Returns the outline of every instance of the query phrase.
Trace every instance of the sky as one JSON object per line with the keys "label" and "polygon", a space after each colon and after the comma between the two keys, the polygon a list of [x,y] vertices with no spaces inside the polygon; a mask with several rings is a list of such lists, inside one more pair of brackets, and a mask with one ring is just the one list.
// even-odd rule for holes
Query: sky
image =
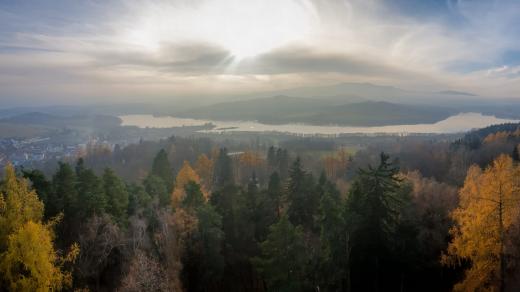
{"label": "sky", "polygon": [[236,95],[304,86],[324,85],[345,82],[367,82],[421,91],[455,90],[469,92],[488,98],[520,98],[520,1],[514,0],[225,0],[116,1],[104,0],[79,1],[57,0],[35,1],[17,0],[0,0],[0,106],[165,101],[176,98],[207,99],[217,96]]}

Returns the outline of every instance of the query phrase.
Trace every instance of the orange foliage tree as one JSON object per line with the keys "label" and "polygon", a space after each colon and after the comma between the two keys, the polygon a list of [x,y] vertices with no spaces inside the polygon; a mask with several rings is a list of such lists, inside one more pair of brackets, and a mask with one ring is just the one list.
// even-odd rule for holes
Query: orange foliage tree
{"label": "orange foliage tree", "polygon": [[[201,180],[197,172],[193,169],[188,161],[184,161],[183,165],[176,177],[174,188],[172,195],[172,206],[175,207],[179,206],[179,205],[186,194],[185,191],[185,186],[191,181],[196,182],[194,183],[200,184]],[[207,195],[205,191],[202,192],[206,195]]]}
{"label": "orange foliage tree", "polygon": [[200,175],[201,181],[202,186],[207,190],[211,189],[211,185],[213,174],[213,167],[214,163],[213,160],[208,158],[205,154],[201,154],[198,158],[195,164],[195,170],[198,175]]}
{"label": "orange foliage tree", "polygon": [[520,168],[514,164],[509,156],[501,155],[487,168],[483,172],[478,166],[472,166],[468,171],[464,185],[459,193],[459,207],[453,211],[452,217],[456,224],[450,231],[453,239],[448,248],[447,252],[442,259],[443,263],[449,265],[459,265],[463,259],[471,261],[471,266],[465,273],[464,279],[454,287],[454,291],[476,291],[481,289],[496,290],[504,290],[506,263],[507,254],[513,252],[514,247],[510,240],[512,230],[518,221],[520,212],[520,195],[519,188]]}

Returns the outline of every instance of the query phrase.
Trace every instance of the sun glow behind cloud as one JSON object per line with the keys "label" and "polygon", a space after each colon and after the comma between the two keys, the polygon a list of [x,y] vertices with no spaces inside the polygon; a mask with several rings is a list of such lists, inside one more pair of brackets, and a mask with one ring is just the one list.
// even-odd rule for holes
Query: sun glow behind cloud
{"label": "sun glow behind cloud", "polygon": [[434,91],[449,89],[472,92],[485,96],[515,97],[520,95],[520,16],[520,2],[516,0],[394,0],[140,0],[82,1],[57,0],[43,1],[17,0],[0,2],[0,99],[24,103],[20,98],[58,103],[63,101],[104,100],[109,97],[123,101],[130,100],[194,96],[228,96],[293,87],[348,82],[369,82],[401,87],[406,89]]}
{"label": "sun glow behind cloud", "polygon": [[223,0],[219,1],[205,1],[192,4],[178,4],[162,2],[147,5],[139,15],[135,16],[137,20],[130,21],[129,27],[124,29],[119,36],[122,41],[140,48],[154,51],[160,48],[161,44],[189,42],[198,43],[206,43],[217,46],[229,51],[230,55],[238,60],[253,57],[293,42],[302,41],[311,34],[313,24],[317,21],[316,16],[312,3],[307,1],[285,0],[252,0],[248,1],[232,0]]}

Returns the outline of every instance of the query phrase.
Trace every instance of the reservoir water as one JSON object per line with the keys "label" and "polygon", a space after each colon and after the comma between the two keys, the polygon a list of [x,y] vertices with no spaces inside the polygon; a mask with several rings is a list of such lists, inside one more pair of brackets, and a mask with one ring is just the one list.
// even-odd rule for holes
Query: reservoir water
{"label": "reservoir water", "polygon": [[328,135],[341,134],[396,134],[419,133],[455,133],[464,132],[473,129],[486,127],[495,124],[518,122],[518,120],[503,119],[492,116],[483,115],[479,113],[460,113],[444,120],[430,124],[398,125],[362,127],[328,125],[288,124],[273,125],[271,124],[264,124],[252,121],[221,121],[181,118],[166,116],[140,115],[142,114],[118,116],[122,121],[122,126],[136,126],[142,128],[166,128],[188,126],[201,126],[209,123],[215,126],[212,130],[203,130],[203,132],[215,133],[232,131],[239,132],[278,132],[294,134],[324,134]]}

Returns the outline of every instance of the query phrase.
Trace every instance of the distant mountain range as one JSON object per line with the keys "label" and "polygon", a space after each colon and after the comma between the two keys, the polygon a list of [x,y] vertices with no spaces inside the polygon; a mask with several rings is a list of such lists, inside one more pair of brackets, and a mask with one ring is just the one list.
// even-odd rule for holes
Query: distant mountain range
{"label": "distant mountain range", "polygon": [[331,124],[355,126],[373,126],[407,124],[430,123],[442,120],[457,112],[449,108],[415,105],[409,105],[377,101],[369,101],[355,102],[336,97],[312,98],[307,98],[284,96],[276,96],[268,98],[260,98],[242,101],[220,103],[196,108],[175,115],[183,117],[219,120],[254,120],[262,123],[273,124],[296,123],[303,123],[321,125],[327,125]]}
{"label": "distant mountain range", "polygon": [[[451,115],[461,112],[478,112],[504,118],[520,119],[520,101],[514,99],[502,100],[478,96],[472,93],[450,89],[428,92],[405,90],[397,87],[363,83],[340,83],[331,85],[302,87],[230,96],[204,96],[188,98],[177,97],[167,101],[153,103],[100,105],[31,107],[8,109],[0,109],[0,120],[18,115],[29,114],[21,120],[36,120],[38,116],[29,116],[34,112],[63,116],[71,115],[82,116],[136,114],[146,114],[169,115],[181,117],[221,120],[256,120],[260,122],[277,124],[288,123],[329,124],[361,126],[428,123],[439,121]],[[96,123],[96,121],[74,121],[82,125]],[[114,125],[114,121],[105,120],[100,123]],[[51,123],[48,118],[45,123]]]}
{"label": "distant mountain range", "polygon": [[236,101],[258,98],[264,98],[281,95],[308,98],[328,98],[333,97],[336,99],[341,99],[345,102],[378,101],[397,103],[424,104],[429,104],[450,103],[461,99],[465,100],[469,97],[476,97],[476,95],[467,92],[452,90],[444,90],[433,92],[406,90],[392,86],[380,85],[369,83],[358,83],[346,82],[330,85],[302,87],[280,90],[262,92],[237,96],[233,97]]}
{"label": "distant mountain range", "polygon": [[380,85],[368,83],[341,83],[333,85],[301,87],[281,90],[261,92],[252,94],[228,97],[224,99],[218,98],[207,102],[203,105],[195,106],[188,110],[180,109],[167,113],[176,116],[222,120],[255,120],[265,123],[289,123],[330,124],[361,126],[430,123],[439,121],[459,112],[478,112],[503,118],[509,118],[520,119],[520,101],[513,99],[496,99],[488,97],[482,97],[472,93],[450,89],[430,92],[406,90],[397,87]]}
{"label": "distant mountain range", "polygon": [[445,95],[451,95],[468,96],[478,96],[476,95],[471,93],[459,91],[451,90],[445,90],[443,91],[439,91],[438,93]]}
{"label": "distant mountain range", "polygon": [[357,98],[368,98],[366,99],[380,98],[397,97],[411,94],[413,92],[390,86],[375,85],[370,83],[340,83],[331,85],[302,87],[276,91],[265,92],[253,94],[252,96],[263,97],[267,96],[282,95],[313,98],[336,96],[342,96],[356,99]]}

